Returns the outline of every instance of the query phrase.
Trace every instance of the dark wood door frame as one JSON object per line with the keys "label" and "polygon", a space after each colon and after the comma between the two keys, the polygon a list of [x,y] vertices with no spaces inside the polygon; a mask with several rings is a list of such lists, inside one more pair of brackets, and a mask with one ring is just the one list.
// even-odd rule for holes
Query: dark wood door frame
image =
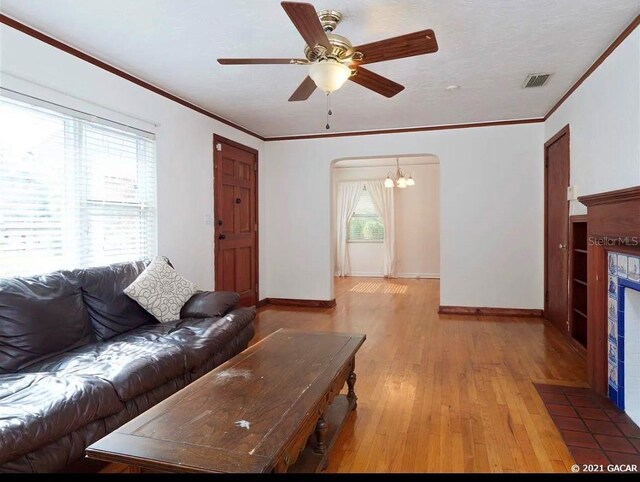
{"label": "dark wood door frame", "polygon": [[[569,168],[568,177],[570,186],[570,161],[571,157],[570,138],[570,125],[567,124],[544,144],[544,310],[543,314],[546,319],[548,311],[548,274],[547,270],[548,260],[548,215],[548,182],[547,178],[548,164],[548,156],[547,154],[548,148],[562,137],[567,136],[569,163]],[[569,227],[569,216],[567,216],[567,231]],[[567,298],[567,307],[570,301]],[[567,310],[567,317],[570,315]],[[568,286],[569,279],[566,280]],[[570,273],[567,269],[567,275]]]}
{"label": "dark wood door frame", "polygon": [[226,144],[255,155],[256,162],[255,179],[255,220],[257,227],[254,232],[255,240],[255,262],[253,268],[256,286],[256,306],[260,301],[259,282],[260,284],[259,273],[259,225],[260,227],[259,217],[259,151],[247,146],[222,136],[214,133],[213,138],[213,170],[214,174],[213,183],[214,216],[214,281],[217,286],[217,281],[215,267],[218,266],[218,226],[216,222],[218,218],[218,205],[215,201],[217,198],[216,178],[217,174],[216,151],[216,144],[221,143]]}

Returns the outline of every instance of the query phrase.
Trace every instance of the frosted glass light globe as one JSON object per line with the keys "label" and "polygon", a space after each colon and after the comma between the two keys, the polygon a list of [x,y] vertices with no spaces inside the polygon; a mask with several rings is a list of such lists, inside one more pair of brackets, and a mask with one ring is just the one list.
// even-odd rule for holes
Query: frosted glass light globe
{"label": "frosted glass light globe", "polygon": [[329,60],[314,63],[309,66],[309,75],[315,83],[317,87],[326,93],[330,93],[339,89],[348,79],[351,75],[351,70],[345,65],[334,60],[329,59]]}

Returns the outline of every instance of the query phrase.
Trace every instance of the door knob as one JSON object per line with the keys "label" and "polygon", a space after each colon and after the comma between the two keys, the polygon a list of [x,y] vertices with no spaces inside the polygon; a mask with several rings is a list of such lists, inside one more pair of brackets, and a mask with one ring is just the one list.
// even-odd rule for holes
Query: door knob
{"label": "door knob", "polygon": [[559,249],[566,249],[567,245],[566,247],[566,244],[564,244],[560,243],[559,245]]}
{"label": "door knob", "polygon": [[220,240],[224,240],[226,239],[226,235],[224,234],[219,234],[218,239]]}

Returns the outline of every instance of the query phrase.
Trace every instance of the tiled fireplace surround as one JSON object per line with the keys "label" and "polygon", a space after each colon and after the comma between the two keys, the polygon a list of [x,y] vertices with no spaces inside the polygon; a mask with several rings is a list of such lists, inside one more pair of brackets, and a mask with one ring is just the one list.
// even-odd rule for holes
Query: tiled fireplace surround
{"label": "tiled fireplace surround", "polygon": [[608,270],[608,283],[607,287],[608,297],[607,311],[608,315],[608,393],[610,399],[621,409],[625,410],[634,421],[640,425],[640,257],[608,250],[607,262]]}
{"label": "tiled fireplace surround", "polygon": [[600,395],[609,397],[615,405],[624,410],[636,423],[640,422],[640,186],[631,188],[580,197],[579,201],[587,207],[588,255],[588,295],[589,301],[587,335],[587,362],[588,380],[593,390]]}

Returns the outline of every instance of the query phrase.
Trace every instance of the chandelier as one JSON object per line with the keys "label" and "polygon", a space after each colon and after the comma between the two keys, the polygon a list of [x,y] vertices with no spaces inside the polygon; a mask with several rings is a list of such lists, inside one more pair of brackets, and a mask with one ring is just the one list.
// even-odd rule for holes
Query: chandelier
{"label": "chandelier", "polygon": [[388,173],[387,177],[384,182],[384,186],[387,188],[392,188],[395,186],[401,189],[403,189],[409,186],[414,186],[415,182],[410,174],[406,174],[400,169],[399,164],[399,158],[396,158],[396,171],[395,175],[391,172]]}

